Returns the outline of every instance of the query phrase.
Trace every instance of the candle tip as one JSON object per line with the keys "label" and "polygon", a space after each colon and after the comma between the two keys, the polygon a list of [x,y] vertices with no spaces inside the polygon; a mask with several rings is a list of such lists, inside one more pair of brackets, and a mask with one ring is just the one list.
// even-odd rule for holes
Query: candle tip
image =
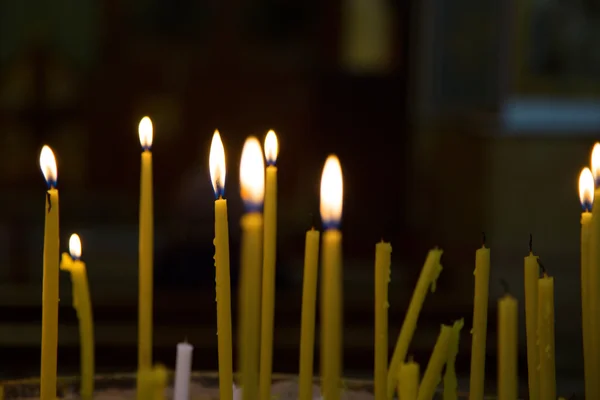
{"label": "candle tip", "polygon": [[529,252],[532,253],[532,235],[530,232],[529,237]]}
{"label": "candle tip", "polygon": [[540,268],[542,276],[547,276],[547,270],[544,265],[541,261],[539,257],[537,257],[537,262]]}
{"label": "candle tip", "polygon": [[500,283],[504,291],[504,294],[507,295],[510,293],[509,286],[507,281],[503,279],[500,279]]}
{"label": "candle tip", "polygon": [[485,232],[482,232],[482,246],[485,247],[486,245],[486,236]]}

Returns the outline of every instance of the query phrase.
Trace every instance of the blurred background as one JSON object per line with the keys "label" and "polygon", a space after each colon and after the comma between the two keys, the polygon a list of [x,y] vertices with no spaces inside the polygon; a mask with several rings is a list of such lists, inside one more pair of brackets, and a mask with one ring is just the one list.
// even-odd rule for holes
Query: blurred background
{"label": "blurred background", "polygon": [[[433,0],[245,0],[86,0],[30,1],[0,0],[0,257],[0,378],[21,377],[39,374],[42,256],[45,184],[37,162],[42,144],[49,144],[57,154],[61,210],[61,251],[67,251],[68,236],[77,231],[83,241],[83,260],[87,262],[96,324],[98,371],[134,371],[137,360],[137,258],[140,145],[136,125],[145,114],[154,121],[155,221],[155,361],[173,366],[176,343],[185,338],[195,346],[194,369],[217,369],[217,353],[213,253],[213,194],[208,171],[208,152],[213,129],[220,129],[229,162],[225,196],[229,199],[233,290],[237,287],[240,204],[238,170],[242,143],[249,134],[262,138],[272,128],[280,139],[278,250],[274,370],[297,372],[304,233],[318,218],[320,172],[327,153],[338,153],[344,172],[345,375],[369,376],[373,363],[373,275],[375,243],[383,238],[393,244],[389,324],[390,356],[427,250],[437,245],[444,249],[443,270],[436,293],[427,298],[410,351],[424,368],[442,323],[465,317],[457,368],[465,377],[468,373],[472,312],[474,255],[484,231],[492,251],[487,372],[493,383],[496,363],[496,300],[503,293],[500,278],[509,282],[511,292],[523,302],[523,258],[528,252],[529,233],[533,234],[533,247],[555,279],[558,387],[582,375],[579,258],[579,213],[577,180],[580,169],[589,163],[589,152],[600,127],[600,24],[600,8],[594,1],[530,0],[517,1]],[[79,360],[77,318],[71,306],[70,276],[61,272],[59,374],[77,373]],[[526,379],[524,315],[521,311],[521,378]]]}

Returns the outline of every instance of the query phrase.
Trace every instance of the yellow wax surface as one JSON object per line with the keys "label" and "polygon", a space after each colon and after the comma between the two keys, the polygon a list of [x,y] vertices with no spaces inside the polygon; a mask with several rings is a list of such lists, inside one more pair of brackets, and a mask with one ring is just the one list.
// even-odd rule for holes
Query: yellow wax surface
{"label": "yellow wax surface", "polygon": [[475,275],[474,305],[473,312],[472,343],[471,358],[469,396],[469,400],[483,400],[485,379],[485,362],[487,331],[487,320],[489,289],[490,261],[490,250],[484,246],[476,251],[474,277]]}
{"label": "yellow wax surface", "polygon": [[555,353],[554,310],[554,278],[545,276],[539,279],[538,284],[539,304],[538,321],[540,364],[540,399],[556,399]]}
{"label": "yellow wax surface", "polygon": [[43,269],[42,310],[41,369],[40,396],[41,400],[56,400],[57,366],[58,324],[59,290],[59,195],[57,189],[52,188],[47,191],[45,210],[45,227],[44,236]]}
{"label": "yellow wax surface", "polygon": [[419,387],[418,400],[431,400],[435,393],[437,386],[440,381],[442,370],[447,359],[448,350],[454,329],[450,326],[442,325],[441,330],[424,374]]}
{"label": "yellow wax surface", "polygon": [[342,323],[342,257],[341,244],[342,236],[339,230],[330,229],[324,232],[322,242],[321,315],[321,362],[322,384],[322,396],[328,400],[340,400],[342,354],[342,337],[341,333]]}
{"label": "yellow wax surface", "polygon": [[400,400],[417,400],[418,394],[420,374],[419,364],[411,361],[401,364],[399,371],[398,384],[398,396]]}
{"label": "yellow wax surface", "polygon": [[215,253],[216,281],[217,313],[219,380],[220,399],[229,400],[233,399],[232,342],[231,304],[230,271],[229,240],[228,224],[227,201],[223,199],[219,199],[215,201]]}
{"label": "yellow wax surface", "polygon": [[540,400],[539,391],[539,356],[537,332],[538,314],[538,288],[539,270],[538,257],[530,253],[530,255],[525,257],[524,262],[525,307],[526,319],[527,354],[529,393],[529,400]]}
{"label": "yellow wax surface", "polygon": [[[593,378],[594,389],[594,394],[596,397],[600,396],[600,382],[597,378],[600,374],[600,274],[600,210],[598,209],[600,201],[596,200],[593,204],[592,213],[589,229],[590,240],[589,259],[589,292],[590,336],[591,348],[590,357],[591,370],[590,374]],[[595,189],[594,199],[600,199],[600,188]]]}
{"label": "yellow wax surface", "polygon": [[302,298],[300,352],[299,381],[299,400],[313,400],[312,388],[313,382],[313,365],[314,353],[316,302],[320,232],[313,228],[306,233],[304,262],[304,273]]}
{"label": "yellow wax surface", "polygon": [[156,365],[153,370],[154,392],[153,400],[165,400],[165,390],[167,386],[168,380],[168,371],[164,366],[160,365]]}
{"label": "yellow wax surface", "polygon": [[387,384],[387,393],[388,399],[392,399],[397,382],[399,366],[405,360],[408,349],[416,328],[417,321],[425,299],[428,289],[435,290],[435,282],[442,269],[440,261],[443,251],[438,249],[434,249],[429,252],[414,291],[399,335],[388,371]]}
{"label": "yellow wax surface", "polygon": [[375,346],[374,372],[375,400],[386,400],[387,382],[388,350],[388,286],[390,279],[390,272],[392,246],[388,243],[382,241],[376,244],[375,265]]}
{"label": "yellow wax surface", "polygon": [[273,329],[274,319],[275,287],[276,249],[277,227],[277,166],[270,165],[266,169],[266,182],[264,204],[264,227],[262,283],[262,296],[260,358],[260,400],[270,400],[271,396],[272,372]]}
{"label": "yellow wax surface", "polygon": [[498,339],[498,400],[516,400],[518,393],[518,365],[517,361],[518,357],[518,315],[517,300],[508,294],[498,301],[498,326],[499,330]]}
{"label": "yellow wax surface", "polygon": [[444,386],[443,396],[444,400],[454,400],[458,399],[458,385],[455,367],[456,358],[459,350],[460,337],[460,333],[464,325],[464,320],[460,319],[453,324],[452,329],[452,335],[449,344],[444,379]]}
{"label": "yellow wax surface", "polygon": [[241,222],[242,230],[241,273],[240,320],[240,334],[239,339],[241,375],[243,400],[256,400],[258,397],[259,375],[260,316],[262,252],[263,228],[263,216],[259,213],[248,213],[243,216]]}
{"label": "yellow wax surface", "polygon": [[590,239],[590,233],[592,215],[589,211],[581,214],[581,250],[580,254],[581,266],[581,283],[582,305],[582,325],[584,354],[585,398],[598,398],[598,392],[596,382],[596,375],[593,374],[593,359],[592,354],[594,354],[591,332],[590,288],[591,284],[590,259],[590,250],[591,246]]}

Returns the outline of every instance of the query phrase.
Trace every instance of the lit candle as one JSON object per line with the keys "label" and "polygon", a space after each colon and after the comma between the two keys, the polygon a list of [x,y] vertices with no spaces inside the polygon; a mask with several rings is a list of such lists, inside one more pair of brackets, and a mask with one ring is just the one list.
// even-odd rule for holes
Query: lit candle
{"label": "lit candle", "polygon": [[259,391],[261,400],[271,400],[272,355],[275,294],[276,243],[277,229],[277,168],[276,164],[278,153],[278,140],[274,131],[270,130],[265,138],[264,147],[266,162],[266,183],[264,203],[264,226],[262,282],[261,320],[260,365],[260,378]]}
{"label": "lit candle", "polygon": [[374,372],[375,400],[386,400],[388,355],[388,286],[390,279],[391,254],[392,250],[391,244],[382,241],[376,244],[375,265],[375,338],[374,345],[375,349],[374,368]]}
{"label": "lit candle", "polygon": [[518,352],[518,318],[517,299],[507,294],[498,301],[498,327],[499,331],[498,338],[498,400],[516,400],[518,393],[518,370],[517,366]]}
{"label": "lit candle", "polygon": [[540,399],[556,399],[555,353],[554,310],[554,277],[549,277],[544,272],[544,276],[538,280],[539,309],[538,314],[538,330],[540,370]]}
{"label": "lit candle", "polygon": [[299,400],[313,400],[313,368],[316,306],[317,279],[320,232],[313,228],[306,232],[304,262],[301,322],[300,355],[299,376]]}
{"label": "lit candle", "polygon": [[56,395],[58,327],[59,279],[59,194],[56,188],[57,178],[57,169],[55,157],[50,147],[44,146],[41,151],[40,158],[40,166],[48,186],[46,195],[43,261],[42,315],[41,365],[40,400],[55,400]]}
{"label": "lit candle", "polygon": [[407,363],[402,363],[399,369],[398,386],[398,398],[401,400],[417,400],[418,396],[420,373],[419,364],[410,359]]}
{"label": "lit candle", "polygon": [[[596,377],[600,376],[600,270],[600,212],[598,208],[599,201],[595,201],[592,206],[592,214],[589,229],[590,240],[589,265],[589,296],[591,352],[591,375],[595,381],[595,386],[596,398],[600,393],[600,388],[599,383]],[[591,157],[591,171],[594,177],[595,183],[594,199],[600,198],[600,143],[595,143]]]}
{"label": "lit candle", "polygon": [[214,241],[215,251],[217,314],[219,383],[220,398],[226,400],[232,400],[233,375],[232,368],[232,334],[231,311],[230,264],[227,202],[224,198],[224,194],[226,171],[225,154],[219,131],[214,131],[209,158],[209,167],[213,186],[216,198],[215,203],[215,237]]}
{"label": "lit candle", "polygon": [[343,182],[341,166],[338,159],[335,155],[330,155],[325,162],[321,180],[320,199],[320,213],[325,230],[322,241],[321,282],[321,354],[322,396],[328,400],[340,400],[342,354],[342,337],[341,333],[342,323],[342,252],[341,247],[342,235],[339,229],[341,220],[343,201]]}
{"label": "lit candle", "polygon": [[444,378],[444,386],[443,396],[444,400],[454,400],[458,399],[458,385],[455,366],[456,359],[459,349],[460,337],[460,333],[464,325],[464,320],[460,319],[453,324],[452,329],[452,334],[449,345]]}
{"label": "lit candle", "polygon": [[70,272],[72,282],[73,300],[73,306],[76,310],[79,322],[80,341],[81,373],[81,382],[80,395],[82,399],[92,399],[94,388],[94,333],[92,311],[86,267],[85,263],[80,260],[82,249],[80,238],[76,233],[70,236],[69,245],[69,249],[70,255],[63,252],[60,268]]}
{"label": "lit candle", "polygon": [[241,277],[240,333],[239,340],[242,387],[243,400],[256,400],[258,396],[260,327],[260,300],[262,256],[263,222],[262,208],[264,196],[264,164],[262,151],[260,143],[255,137],[251,137],[246,140],[242,153],[240,165],[241,195],[247,212],[241,219],[242,233],[241,266],[240,271]]}
{"label": "lit candle", "polygon": [[441,272],[442,268],[440,261],[443,251],[438,249],[429,250],[426,260],[415,288],[407,311],[404,320],[389,367],[387,382],[387,390],[388,399],[392,399],[397,382],[399,367],[405,358],[411,341],[415,331],[419,315],[422,308],[425,297],[429,288],[434,292],[437,278]]}
{"label": "lit candle", "polygon": [[527,353],[529,400],[540,400],[539,391],[539,354],[537,332],[538,314],[538,286],[539,272],[538,257],[533,254],[532,249],[532,240],[530,236],[530,254],[524,258],[524,278],[525,300]]}
{"label": "lit candle", "polygon": [[485,248],[485,238],[482,247],[476,251],[475,266],[474,274],[475,278],[475,286],[473,315],[472,342],[469,396],[470,400],[483,400],[485,379],[485,363],[487,328],[487,319],[489,288],[490,262],[490,249]]}
{"label": "lit candle", "polygon": [[594,198],[594,180],[592,172],[589,168],[584,168],[581,172],[579,180],[579,195],[583,211],[581,215],[581,241],[580,245],[581,277],[582,310],[583,353],[584,359],[585,393],[585,398],[597,398],[597,394],[596,375],[593,375],[593,351],[591,334],[590,292],[590,261],[589,257],[590,251],[590,225],[592,216],[591,211]]}
{"label": "lit candle", "polygon": [[442,370],[447,359],[447,355],[453,330],[452,326],[442,325],[441,330],[428,363],[419,387],[418,400],[431,400],[435,393],[437,386],[440,381]]}
{"label": "lit candle", "polygon": [[177,344],[176,363],[173,400],[189,400],[190,397],[189,392],[189,388],[191,375],[192,363],[193,346],[186,342]]}

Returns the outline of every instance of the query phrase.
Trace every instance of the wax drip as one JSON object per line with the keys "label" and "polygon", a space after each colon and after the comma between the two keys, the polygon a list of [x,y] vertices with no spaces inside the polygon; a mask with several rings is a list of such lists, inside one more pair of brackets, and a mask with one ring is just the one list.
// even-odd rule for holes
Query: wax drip
{"label": "wax drip", "polygon": [[504,279],[500,279],[500,284],[502,287],[506,296],[510,292],[508,282]]}

